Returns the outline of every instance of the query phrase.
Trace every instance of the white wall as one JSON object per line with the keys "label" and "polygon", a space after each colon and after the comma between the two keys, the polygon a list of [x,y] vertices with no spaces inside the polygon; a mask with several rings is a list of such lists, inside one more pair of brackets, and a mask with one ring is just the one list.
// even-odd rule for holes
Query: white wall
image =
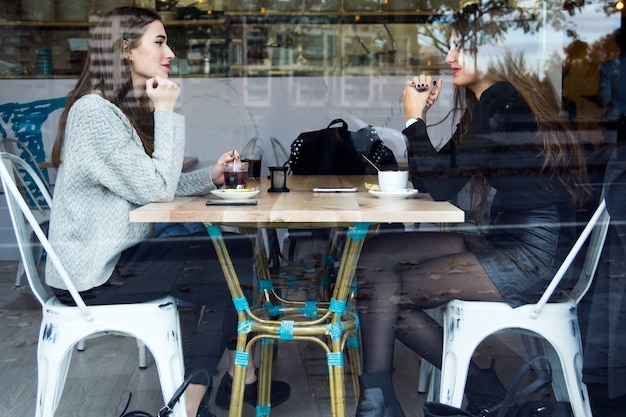
{"label": "white wall", "polygon": [[[352,131],[369,124],[375,126],[382,139],[399,156],[405,156],[404,139],[401,132],[404,126],[404,116],[401,103],[401,94],[407,77],[374,76],[370,77],[345,77],[214,78],[195,78],[175,79],[181,86],[182,92],[177,111],[186,116],[187,140],[185,154],[199,157],[200,167],[209,165],[222,153],[231,149],[241,149],[250,138],[258,136],[264,153],[263,168],[267,173],[267,166],[277,164],[269,142],[270,137],[278,138],[288,152],[290,143],[302,132],[324,128],[334,118],[344,118]],[[74,84],[75,80],[6,80],[0,80],[0,106],[7,103],[29,103],[34,101],[64,97]],[[0,200],[0,260],[18,259],[3,196]],[[61,110],[55,110],[42,125],[42,134],[46,156],[50,154]],[[429,114],[429,122],[438,121],[450,107],[444,104],[433,108]],[[444,124],[431,133],[433,141],[449,137],[450,127]],[[8,121],[1,121],[8,138],[15,135]],[[452,86],[451,82],[445,80],[443,85]]]}

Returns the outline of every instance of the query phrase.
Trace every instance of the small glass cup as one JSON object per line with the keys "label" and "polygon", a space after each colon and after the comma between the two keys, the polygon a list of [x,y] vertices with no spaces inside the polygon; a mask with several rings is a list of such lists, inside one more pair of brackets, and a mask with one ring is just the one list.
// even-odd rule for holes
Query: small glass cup
{"label": "small glass cup", "polygon": [[261,175],[262,154],[258,153],[252,153],[248,154],[245,154],[240,161],[248,163],[248,178],[259,179]]}
{"label": "small glass cup", "polygon": [[246,184],[248,176],[248,162],[235,161],[225,165],[223,170],[224,176],[224,188],[236,189],[239,188],[246,188]]}

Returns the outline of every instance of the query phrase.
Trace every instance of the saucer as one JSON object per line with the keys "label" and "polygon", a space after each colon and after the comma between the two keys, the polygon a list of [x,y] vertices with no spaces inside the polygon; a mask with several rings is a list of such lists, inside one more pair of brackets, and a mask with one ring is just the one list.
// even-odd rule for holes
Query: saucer
{"label": "saucer", "polygon": [[368,192],[374,195],[379,198],[384,199],[405,199],[410,197],[418,193],[418,189],[406,189],[402,190],[388,192],[373,190],[369,190]]}
{"label": "saucer", "polygon": [[257,189],[253,190],[249,189],[245,190],[229,189],[220,189],[218,190],[211,190],[210,193],[223,199],[228,200],[245,200],[257,195],[261,191]]}

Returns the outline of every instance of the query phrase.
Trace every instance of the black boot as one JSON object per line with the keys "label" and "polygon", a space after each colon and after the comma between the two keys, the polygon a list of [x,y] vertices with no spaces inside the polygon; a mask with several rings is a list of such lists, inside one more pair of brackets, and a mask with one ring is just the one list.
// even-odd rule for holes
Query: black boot
{"label": "black boot", "polygon": [[[217,390],[215,401],[216,406],[224,410],[229,410],[231,395],[233,379],[231,375],[226,371]],[[288,383],[282,381],[272,380],[271,382],[270,395],[270,402],[272,407],[277,407],[286,401],[290,396],[291,389]],[[258,386],[258,380],[248,384],[245,384],[244,391],[244,402],[256,407],[257,406]]]}
{"label": "black boot", "polygon": [[370,389],[361,390],[359,398],[359,403],[356,410],[356,417],[385,417],[385,406],[383,394],[381,388],[368,388]]}
{"label": "black boot", "polygon": [[492,361],[489,368],[482,369],[475,365],[471,364],[466,382],[465,393],[467,401],[467,410],[475,414],[479,414],[485,410],[489,410],[500,404],[504,399],[507,393],[507,389],[502,384],[498,377],[494,367],[495,361]]}
{"label": "black boot", "polygon": [[[359,377],[360,389],[360,395],[359,402],[357,409],[356,417],[406,417],[395,395],[391,372],[373,372],[363,374]],[[382,402],[379,395],[382,394]]]}

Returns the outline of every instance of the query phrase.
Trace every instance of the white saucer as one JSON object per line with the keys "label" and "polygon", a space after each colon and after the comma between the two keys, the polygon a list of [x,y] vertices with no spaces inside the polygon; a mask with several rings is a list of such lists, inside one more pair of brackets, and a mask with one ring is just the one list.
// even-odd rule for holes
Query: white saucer
{"label": "white saucer", "polygon": [[241,190],[227,189],[222,189],[218,190],[210,190],[211,194],[215,195],[223,199],[228,200],[244,200],[249,199],[254,196],[258,194],[260,190],[245,191]]}
{"label": "white saucer", "polygon": [[418,189],[405,189],[396,191],[388,192],[373,190],[369,190],[369,193],[374,195],[379,198],[384,199],[405,199],[410,197],[418,193]]}

